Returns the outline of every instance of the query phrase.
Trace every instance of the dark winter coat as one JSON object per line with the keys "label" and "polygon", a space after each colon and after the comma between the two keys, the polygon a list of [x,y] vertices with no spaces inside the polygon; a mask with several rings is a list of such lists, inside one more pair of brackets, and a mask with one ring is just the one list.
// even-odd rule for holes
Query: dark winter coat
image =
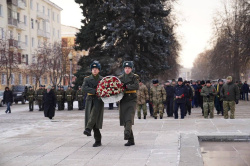
{"label": "dark winter coat", "polygon": [[[186,99],[186,98],[188,95],[188,91],[185,85],[181,84],[183,85],[176,85],[175,88],[174,94],[174,98],[177,104],[178,103],[185,103]],[[176,96],[184,96],[181,98],[176,99]]]}
{"label": "dark winter coat", "polygon": [[248,93],[249,91],[249,85],[245,83],[244,83],[242,87],[242,92],[244,93]]}
{"label": "dark winter coat", "polygon": [[4,91],[3,98],[4,102],[7,103],[11,102],[12,104],[13,100],[13,95],[11,90],[7,90],[9,91]]}
{"label": "dark winter coat", "polygon": [[187,94],[186,99],[193,99],[193,93],[192,89],[190,85],[186,85],[187,90]]}
{"label": "dark winter coat", "polygon": [[167,100],[169,100],[171,97],[173,100],[174,96],[174,87],[170,85],[169,86],[165,86],[165,88],[167,96]]}
{"label": "dark winter coat", "polygon": [[134,122],[134,118],[136,109],[137,98],[137,94],[135,93],[127,93],[126,91],[135,91],[139,89],[139,76],[131,72],[129,75],[124,74],[118,77],[123,84],[127,84],[127,90],[126,88],[125,93],[121,101],[120,102],[119,112],[120,122],[120,126],[124,126],[129,120],[132,124],[133,126]]}
{"label": "dark winter coat", "polygon": [[44,111],[44,116],[47,117],[54,117],[55,113],[56,101],[56,97],[54,91],[50,90],[50,91],[48,94],[47,91],[45,92],[43,97]]}
{"label": "dark winter coat", "polygon": [[232,82],[228,83],[227,83],[223,85],[221,92],[221,96],[223,99],[223,101],[232,101],[239,100],[240,96],[240,92],[238,86]]}
{"label": "dark winter coat", "polygon": [[87,127],[88,121],[91,119],[95,119],[95,122],[91,122],[91,123],[95,123],[95,128],[102,129],[103,122],[104,108],[104,104],[101,98],[97,96],[96,95],[96,89],[98,84],[102,79],[103,77],[99,75],[98,78],[99,79],[95,79],[93,75],[91,75],[84,78],[84,82],[82,88],[84,92],[88,94],[87,99],[86,97],[85,115],[85,127]]}

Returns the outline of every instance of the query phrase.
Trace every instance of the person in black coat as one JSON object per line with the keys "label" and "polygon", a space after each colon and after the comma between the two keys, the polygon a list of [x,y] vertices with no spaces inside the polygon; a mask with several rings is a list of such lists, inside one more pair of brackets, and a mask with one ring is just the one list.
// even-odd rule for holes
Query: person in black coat
{"label": "person in black coat", "polygon": [[9,113],[7,112],[11,113],[11,108],[10,107],[13,102],[13,95],[11,90],[9,90],[9,87],[6,87],[3,95],[3,103],[6,103],[7,104],[7,108],[5,112],[5,113]]}
{"label": "person in black coat", "polygon": [[48,90],[44,93],[43,98],[44,112],[44,116],[50,118],[48,119],[52,119],[53,118],[55,114],[56,100],[55,94],[53,90],[50,90],[53,88],[50,86],[48,86],[47,89]]}
{"label": "person in black coat", "polygon": [[166,104],[166,108],[167,116],[169,117],[173,117],[173,109],[174,93],[174,87],[172,86],[171,85],[169,81],[167,81],[165,85],[166,95],[167,93]]}
{"label": "person in black coat", "polygon": [[243,96],[243,100],[245,100],[249,101],[248,97],[249,89],[249,84],[248,86],[247,81],[245,81],[242,87]]}
{"label": "person in black coat", "polygon": [[188,91],[186,87],[183,83],[183,79],[181,78],[178,79],[178,83],[175,87],[174,95],[175,103],[174,113],[175,115],[175,119],[178,119],[178,109],[180,106],[181,114],[181,119],[184,119],[185,113],[185,108],[186,98],[188,94]]}

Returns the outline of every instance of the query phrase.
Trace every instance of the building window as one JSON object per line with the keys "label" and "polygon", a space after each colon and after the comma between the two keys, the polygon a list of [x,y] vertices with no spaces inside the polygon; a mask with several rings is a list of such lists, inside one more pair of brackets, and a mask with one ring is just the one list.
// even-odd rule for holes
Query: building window
{"label": "building window", "polygon": [[11,30],[8,31],[10,39],[13,39],[13,31]]}
{"label": "building window", "polygon": [[3,7],[0,3],[0,16],[3,17]]}
{"label": "building window", "polygon": [[55,13],[53,11],[52,14],[53,21],[55,21]]}
{"label": "building window", "polygon": [[2,85],[6,85],[6,74],[2,74],[1,83]]}
{"label": "building window", "polygon": [[57,22],[59,23],[60,22],[60,18],[58,13],[57,18]]}
{"label": "building window", "polygon": [[43,5],[43,14],[45,14],[45,7]]}
{"label": "building window", "polygon": [[58,38],[60,38],[60,31],[58,29]]}
{"label": "building window", "polygon": [[11,85],[14,85],[14,80],[15,82],[14,78],[15,80],[14,75],[12,72],[11,77]]}
{"label": "building window", "polygon": [[55,28],[53,28],[53,36],[55,36]]}
{"label": "building window", "polygon": [[28,62],[28,54],[26,54],[26,65],[30,64]]}
{"label": "building window", "polygon": [[34,42],[35,44],[33,36],[31,40],[32,40],[32,47],[34,47]]}
{"label": "building window", "polygon": [[33,9],[33,0],[30,0],[30,9]]}
{"label": "building window", "polygon": [[37,3],[37,10],[39,13],[39,3]]}
{"label": "building window", "polygon": [[48,15],[50,18],[50,9],[48,9]]}
{"label": "building window", "polygon": [[22,85],[22,74],[19,74],[19,85]]}
{"label": "building window", "polygon": [[31,28],[34,29],[34,19],[31,19]]}
{"label": "building window", "polygon": [[26,84],[29,84],[29,77],[30,76],[26,75]]}
{"label": "building window", "polygon": [[24,15],[24,23],[27,27],[27,17],[28,16]]}
{"label": "building window", "polygon": [[28,37],[29,36],[25,35],[25,45],[28,46]]}

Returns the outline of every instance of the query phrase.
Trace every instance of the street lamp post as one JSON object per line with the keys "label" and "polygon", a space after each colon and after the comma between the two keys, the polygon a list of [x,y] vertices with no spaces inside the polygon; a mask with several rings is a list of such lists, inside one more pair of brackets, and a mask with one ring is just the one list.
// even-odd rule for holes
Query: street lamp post
{"label": "street lamp post", "polygon": [[71,52],[70,52],[68,56],[68,57],[70,61],[70,86],[72,86],[72,62],[73,56]]}

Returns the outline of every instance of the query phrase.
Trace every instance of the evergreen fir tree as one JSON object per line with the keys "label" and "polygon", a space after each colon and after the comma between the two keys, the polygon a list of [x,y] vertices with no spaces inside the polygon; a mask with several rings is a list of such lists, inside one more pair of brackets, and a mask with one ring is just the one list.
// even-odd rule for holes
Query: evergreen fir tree
{"label": "evergreen fir tree", "polygon": [[167,0],[75,0],[80,6],[83,11],[84,18],[82,21],[83,25],[76,37],[76,49],[80,50],[85,49],[89,49],[89,56],[81,58],[79,62],[81,68],[76,75],[79,79],[79,84],[83,79],[78,77],[83,74],[87,75],[90,73],[89,66],[92,61],[96,60],[100,62],[102,66],[102,75],[118,75],[122,73],[122,63],[127,60],[134,61],[135,67],[135,73],[139,74],[143,80],[148,80],[157,75],[165,71],[169,68],[166,57],[170,55],[170,44],[172,33],[164,22],[164,18],[169,17],[170,9],[166,10],[164,4]]}

